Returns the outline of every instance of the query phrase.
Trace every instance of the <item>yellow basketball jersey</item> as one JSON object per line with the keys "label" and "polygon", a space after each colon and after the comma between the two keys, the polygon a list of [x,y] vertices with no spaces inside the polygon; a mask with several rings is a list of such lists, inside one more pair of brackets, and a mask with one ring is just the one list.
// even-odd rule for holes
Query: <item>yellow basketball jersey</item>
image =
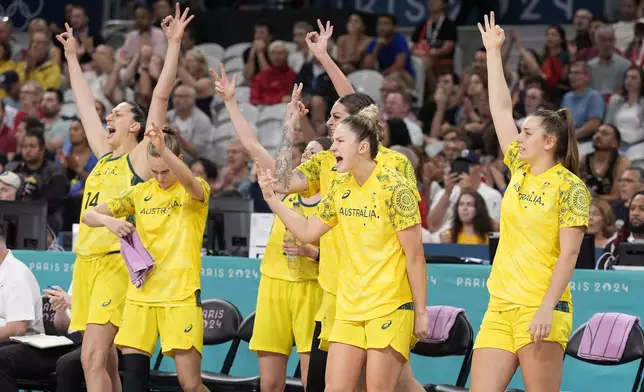
{"label": "yellow basketball jersey", "polygon": [[[319,192],[322,197],[326,196],[333,181],[345,175],[337,172],[337,160],[331,151],[327,150],[316,154],[297,168],[307,178],[309,190],[301,194],[306,198]],[[320,239],[320,250],[319,283],[325,291],[335,294],[337,289],[339,255],[346,249],[344,238],[339,235],[334,235],[334,230],[331,230]],[[414,168],[410,161],[402,154],[384,147],[380,144],[376,160],[384,166],[392,169],[398,173],[401,178],[412,184],[417,200],[420,201],[420,196],[416,188],[417,183]]]}
{"label": "yellow basketball jersey", "polygon": [[[518,305],[539,307],[550,284],[554,267],[560,254],[560,229],[567,227],[588,227],[590,194],[583,181],[560,164],[537,176],[533,175],[528,164],[519,159],[518,144],[515,140],[508,148],[504,161],[511,171],[511,179],[504,195],[501,207],[500,239],[487,285],[491,296],[490,308],[505,308]],[[561,301],[571,302],[571,294],[568,286],[562,296]]]}
{"label": "yellow basketball jersey", "polygon": [[[204,201],[195,200],[178,181],[166,190],[160,188],[157,181],[152,179],[131,187],[116,197],[107,201],[108,208],[116,218],[133,215],[136,221],[136,228],[144,247],[148,250],[155,262],[153,269],[147,276],[143,286],[138,289],[133,285],[129,287],[126,298],[131,302],[150,303],[175,302],[184,300],[200,289],[201,263],[201,250],[208,210],[210,187],[205,180],[198,178],[204,193]],[[186,302],[186,306],[190,306],[191,302]]]}
{"label": "yellow basketball jersey", "polygon": [[406,257],[398,237],[397,232],[421,223],[416,189],[410,187],[407,180],[382,163],[378,164],[368,180],[362,185],[358,184],[352,174],[347,174],[333,183],[326,197],[320,201],[316,215],[323,223],[334,228],[336,236],[341,236],[351,247],[343,251],[339,269],[337,297],[336,319],[355,321],[369,320],[384,316],[394,311],[402,305],[413,301],[406,270]]}
{"label": "yellow basketball jersey", "polygon": [[101,256],[111,252],[117,252],[121,249],[118,238],[105,227],[92,228],[82,223],[82,217],[85,212],[118,195],[124,190],[143,181],[134,171],[130,161],[129,154],[125,154],[119,157],[113,157],[111,152],[100,158],[88,177],[85,184],[81,208],[81,222],[78,236],[74,251],[77,255],[91,257]]}
{"label": "yellow basketball jersey", "polygon": [[[260,268],[261,273],[267,277],[289,281],[297,281],[314,280],[318,278],[318,262],[309,258],[303,257],[298,257],[290,262],[284,253],[283,246],[283,240],[286,229],[282,221],[276,215],[271,231],[265,253]],[[292,209],[296,205],[300,206],[303,216],[308,217],[315,213],[318,203],[312,204],[306,204],[298,194],[287,195],[283,202],[287,206]]]}

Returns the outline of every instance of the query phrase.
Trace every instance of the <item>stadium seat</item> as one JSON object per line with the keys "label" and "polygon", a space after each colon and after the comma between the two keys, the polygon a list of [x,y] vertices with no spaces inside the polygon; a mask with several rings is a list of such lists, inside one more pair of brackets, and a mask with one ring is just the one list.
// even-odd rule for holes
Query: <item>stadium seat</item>
{"label": "stadium seat", "polygon": [[467,262],[463,259],[459,257],[452,256],[446,255],[427,255],[426,258],[426,263],[435,264],[463,264]]}
{"label": "stadium seat", "polygon": [[265,120],[257,123],[258,133],[258,139],[261,145],[267,149],[267,150],[276,149],[279,147],[283,138],[283,121],[281,120],[271,119],[273,120]]}
{"label": "stadium seat", "polygon": [[429,391],[442,392],[465,391],[468,389],[463,389],[469,376],[473,347],[474,335],[473,330],[465,314],[462,313],[457,315],[453,326],[446,341],[441,343],[432,343],[420,341],[412,348],[412,353],[422,356],[429,357],[464,356],[463,360],[456,382],[455,386],[445,385],[426,385],[425,388]]}
{"label": "stadium seat", "polygon": [[[244,320],[240,326],[238,333],[238,337],[240,341],[244,341],[248,343],[252,337],[252,333],[254,325],[255,316],[255,312],[254,312]],[[300,371],[300,363],[298,363],[296,370],[293,377],[287,377],[286,379],[285,392],[304,392],[304,387],[299,377]]]}
{"label": "stadium seat", "polygon": [[354,87],[357,92],[364,93],[370,96],[378,105],[382,105],[381,91],[380,90],[384,81],[383,75],[376,71],[370,70],[359,70],[351,73],[347,76],[348,80]]}
{"label": "stadium seat", "polygon": [[296,73],[299,73],[301,69],[305,62],[305,58],[303,54],[300,52],[291,52],[288,56],[288,64],[291,69]]}
{"label": "stadium seat", "polygon": [[412,106],[415,108],[419,108],[423,106],[425,96],[425,67],[423,61],[419,58],[415,56],[411,56],[411,64],[415,71],[415,86],[413,90],[412,89],[412,94],[415,98]]}
{"label": "stadium seat", "polygon": [[631,161],[632,165],[637,166],[644,168],[644,143],[640,143],[630,147],[625,153],[626,157]]}
{"label": "stadium seat", "polygon": [[[19,390],[32,391],[40,391],[47,392],[56,390],[56,374],[52,373],[48,377],[39,380],[23,379],[17,379],[17,385]],[[55,311],[49,302],[49,298],[46,296],[42,296],[42,307],[43,321],[45,332],[45,334],[54,336],[58,335],[53,322]]]}
{"label": "stadium seat", "polygon": [[73,102],[69,102],[71,103],[64,103],[61,108],[60,113],[61,116],[66,117],[78,117],[78,112],[76,104]]}
{"label": "stadium seat", "polygon": [[226,48],[224,52],[223,59],[225,61],[232,58],[237,57],[242,58],[244,51],[251,46],[251,42],[244,42],[242,43],[238,43],[230,46]]}
{"label": "stadium seat", "polygon": [[286,114],[287,108],[287,104],[284,103],[280,104],[273,105],[265,106],[260,110],[260,114],[258,119],[258,123],[268,120],[275,120],[284,121]]}
{"label": "stadium seat", "polygon": [[[203,301],[202,306],[204,317],[204,331],[203,342],[204,346],[218,345],[234,341],[237,337],[237,332],[242,320],[241,312],[229,301],[217,299]],[[234,346],[232,344],[220,373],[206,371],[202,371],[202,383],[211,390],[219,390],[223,388],[233,388],[237,391],[257,391],[259,387],[259,377],[237,377],[227,374],[232,364],[226,362]],[[164,355],[159,352],[153,369],[150,373],[150,389],[163,391],[168,390],[175,390],[179,384],[176,372],[163,372],[159,370]]]}
{"label": "stadium seat", "polygon": [[219,57],[214,56],[210,55],[206,55],[207,66],[210,68],[212,68],[214,70],[218,70],[221,62],[221,58]]}
{"label": "stadium seat", "polygon": [[245,86],[241,86],[236,88],[235,94],[237,99],[237,102],[242,103],[249,103],[250,101],[250,87]]}
{"label": "stadium seat", "polygon": [[[233,78],[232,77],[234,73],[239,73],[244,68],[243,57],[232,57],[234,58],[227,59],[223,61],[224,67],[229,78]],[[238,74],[237,78],[241,77]],[[219,68],[215,68],[216,71]]]}
{"label": "stadium seat", "polygon": [[208,56],[212,56],[220,59],[224,57],[225,52],[224,48],[220,45],[216,43],[204,43],[200,44],[195,47],[204,54]]}
{"label": "stadium seat", "polygon": [[[259,116],[259,110],[253,105],[247,102],[240,102],[238,106],[245,119],[251,124],[255,124]],[[216,124],[222,124],[231,120],[230,118],[228,110],[222,110],[218,113]]]}
{"label": "stadium seat", "polygon": [[63,103],[70,103],[75,101],[74,95],[73,94],[72,89],[66,89],[63,93]]}
{"label": "stadium seat", "polygon": [[630,363],[639,360],[639,364],[632,388],[632,392],[636,392],[640,386],[640,382],[642,378],[642,373],[644,369],[644,333],[638,323],[634,324],[630,331],[621,361],[611,361],[587,359],[579,356],[579,350],[584,332],[588,322],[586,322],[575,331],[570,338],[565,352],[565,356],[569,356],[578,360],[596,365],[605,366],[616,366]]}

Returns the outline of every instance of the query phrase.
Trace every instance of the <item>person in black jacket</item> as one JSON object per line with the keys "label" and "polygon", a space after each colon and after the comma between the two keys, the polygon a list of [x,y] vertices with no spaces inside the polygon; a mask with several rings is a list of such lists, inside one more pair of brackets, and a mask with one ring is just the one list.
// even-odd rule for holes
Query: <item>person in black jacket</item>
{"label": "person in black jacket", "polygon": [[21,153],[23,161],[9,163],[4,170],[19,174],[23,179],[26,200],[38,201],[43,200],[47,201],[48,219],[48,224],[55,233],[61,230],[64,201],[68,192],[68,181],[64,169],[59,165],[45,158],[45,147],[44,130],[34,128],[28,129],[21,143]]}
{"label": "person in black jacket", "polygon": [[339,98],[331,81],[328,75],[315,56],[311,61],[304,64],[301,69],[294,83],[298,84],[302,83],[303,87],[302,92],[303,102],[310,110],[310,117],[313,123],[325,122],[329,114],[328,112],[333,105],[335,101]]}

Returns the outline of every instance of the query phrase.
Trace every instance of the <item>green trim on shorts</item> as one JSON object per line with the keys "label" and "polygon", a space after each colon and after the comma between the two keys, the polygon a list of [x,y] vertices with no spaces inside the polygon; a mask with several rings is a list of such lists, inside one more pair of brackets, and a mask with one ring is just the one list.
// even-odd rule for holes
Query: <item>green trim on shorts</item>
{"label": "green trim on shorts", "polygon": [[413,304],[413,302],[409,302],[400,306],[397,310],[412,310],[414,309]]}

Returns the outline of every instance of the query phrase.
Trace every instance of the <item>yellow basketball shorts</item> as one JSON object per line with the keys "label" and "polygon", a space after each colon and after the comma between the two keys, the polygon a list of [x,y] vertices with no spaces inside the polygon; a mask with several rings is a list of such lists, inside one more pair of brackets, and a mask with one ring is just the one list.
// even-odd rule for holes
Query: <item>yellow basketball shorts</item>
{"label": "yellow basketball shorts", "polygon": [[115,344],[120,348],[127,347],[136,349],[147,353],[151,355],[155,348],[157,340],[160,336],[161,344],[161,350],[164,355],[174,357],[174,350],[188,350],[193,347],[202,354],[203,348],[204,320],[202,309],[192,298],[192,304],[188,304],[184,301],[171,304],[145,304],[126,301],[123,316],[122,324],[115,338]]}
{"label": "yellow basketball shorts", "polygon": [[318,337],[320,341],[319,347],[321,350],[328,351],[329,339],[335,321],[336,305],[337,298],[336,295],[326,291],[323,291],[321,304],[314,320],[321,322],[321,329],[320,334]]}
{"label": "yellow basketball shorts", "polygon": [[262,275],[259,286],[255,320],[252,337],[248,347],[255,352],[261,351],[281,354],[289,356],[295,343],[298,354],[311,352],[311,346],[315,325],[315,313],[320,306],[322,291],[317,281],[313,280],[294,282],[272,278]]}
{"label": "yellow basketball shorts", "polygon": [[72,301],[70,330],[84,331],[87,324],[97,324],[102,325],[110,323],[117,327],[121,326],[121,321],[125,297],[129,282],[129,274],[120,252],[114,252],[98,257],[91,257],[77,256],[74,265],[72,283]]}
{"label": "yellow basketball shorts", "polygon": [[413,305],[411,303],[403,305],[392,313],[375,319],[364,321],[351,321],[335,319],[329,340],[332,343],[341,343],[351,345],[365,350],[372,349],[383,349],[390,346],[407,360],[409,361],[410,351],[418,340],[413,336],[414,328],[414,316]]}
{"label": "yellow basketball shorts", "polygon": [[[529,307],[520,305],[504,311],[487,310],[485,314],[479,331],[475,341],[474,349],[483,348],[498,348],[516,354],[518,350],[532,342],[529,330],[532,320],[539,307]],[[553,319],[549,335],[545,340],[559,343],[565,351],[572,330],[573,318],[572,305],[562,301],[556,307],[553,314]]]}

